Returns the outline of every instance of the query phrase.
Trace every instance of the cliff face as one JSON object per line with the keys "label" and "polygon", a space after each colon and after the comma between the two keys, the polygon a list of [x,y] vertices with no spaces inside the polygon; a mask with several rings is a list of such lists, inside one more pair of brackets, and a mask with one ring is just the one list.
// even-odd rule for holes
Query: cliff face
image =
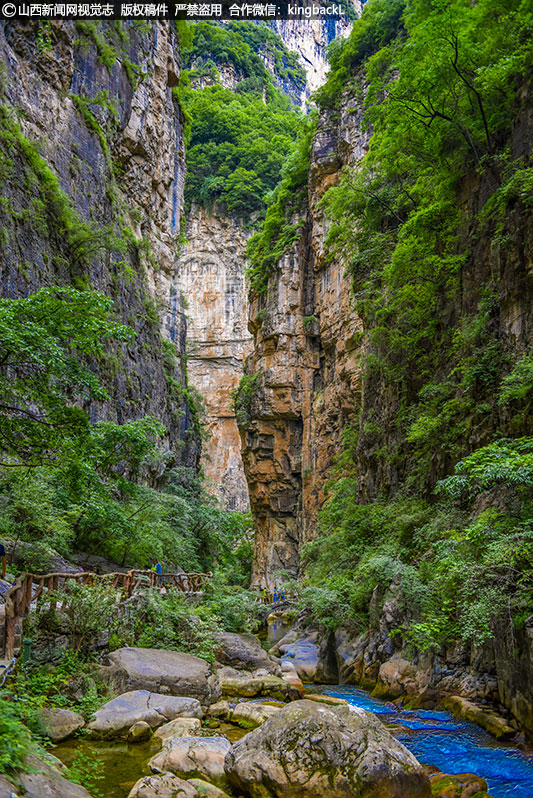
{"label": "cliff face", "polygon": [[[185,168],[181,110],[172,93],[180,70],[179,48],[174,25],[154,23],[147,28],[128,23],[106,23],[99,26],[53,21],[44,37],[38,23],[4,22],[0,30],[0,54],[4,66],[2,144],[4,154],[1,273],[4,296],[24,296],[44,284],[63,283],[82,288],[90,286],[114,298],[117,316],[137,332],[133,342],[113,348],[96,368],[114,400],[110,403],[93,403],[90,408],[91,420],[106,419],[122,422],[151,414],[160,418],[169,431],[167,445],[178,462],[195,466],[199,446],[183,391],[185,384],[185,321],[181,299],[175,288],[176,242],[179,230]],[[59,212],[53,203],[60,192],[70,209]],[[74,231],[67,235],[61,213],[70,214]],[[163,338],[173,342],[163,359]]]}
{"label": "cliff face", "polygon": [[208,438],[202,445],[202,463],[213,492],[220,497],[227,508],[244,512],[249,509],[248,492],[240,452],[240,439],[233,409],[231,394],[244,372],[244,360],[251,350],[251,337],[247,329],[248,312],[244,272],[246,244],[249,234],[240,222],[215,209],[210,214],[201,208],[194,207],[188,215],[186,229],[187,243],[181,250],[177,280],[177,285],[187,304],[188,331],[187,336],[188,366],[189,381],[205,398]]}
{"label": "cliff face", "polygon": [[[348,37],[352,26],[349,20],[344,21],[332,19],[287,20],[273,21],[272,26],[280,36],[289,50],[297,53],[301,64],[305,70],[307,78],[305,88],[300,92],[299,103],[304,109],[311,94],[324,83],[329,67],[326,56],[327,47],[336,37]],[[352,0],[349,4],[355,13],[360,16],[363,4],[360,0]]]}
{"label": "cliff face", "polygon": [[370,134],[361,130],[361,113],[349,110],[348,103],[336,121],[322,115],[313,145],[309,181],[308,206],[301,238],[277,265],[276,272],[270,276],[267,293],[253,297],[250,309],[250,325],[254,335],[254,351],[247,365],[248,373],[260,374],[251,404],[251,423],[243,433],[243,455],[256,527],[256,545],[253,584],[272,587],[276,584],[276,570],[298,573],[299,547],[313,537],[318,511],[324,499],[324,487],[331,474],[334,456],[340,450],[343,429],[353,417],[360,400],[361,385],[359,359],[362,323],[351,307],[351,290],[341,263],[328,259],[325,244],[328,227],[320,201],[325,191],[335,183],[343,164],[356,164],[365,154]]}
{"label": "cliff face", "polygon": [[[353,310],[352,292],[363,288],[344,276],[344,264],[336,261],[324,248],[329,223],[319,202],[325,191],[337,182],[343,165],[356,166],[364,155],[371,134],[362,124],[361,100],[345,94],[336,113],[323,112],[313,144],[308,184],[308,200],[302,235],[269,275],[267,292],[254,297],[249,308],[255,349],[247,365],[248,374],[257,374],[250,403],[250,422],[242,429],[243,455],[256,527],[255,584],[274,587],[278,569],[298,573],[300,546],[314,537],[318,511],[324,502],[326,481],[334,476],[334,458],[343,449],[343,436],[349,429],[356,430],[358,441],[353,450],[352,467],[357,474],[358,498],[363,502],[394,494],[416,466],[416,458],[397,422],[403,398],[395,381],[362,367],[363,357],[374,349],[371,331]],[[471,174],[463,179],[457,200],[464,212],[458,247],[469,253],[462,270],[461,287],[447,305],[447,323],[455,327],[473,316],[489,281],[497,274],[499,294],[488,334],[498,343],[511,365],[532,345],[530,253],[528,232],[532,221],[510,203],[503,215],[508,245],[501,251],[494,246],[490,227],[478,228],[477,214],[492,192],[487,180]],[[460,457],[493,440],[495,434],[528,434],[527,420],[519,429],[506,408],[499,407],[482,425],[471,424]],[[519,157],[531,136],[530,100],[524,91],[510,141],[511,155]],[[428,490],[453,468],[455,460],[436,448],[427,475]],[[414,377],[410,393],[415,398],[420,387]],[[382,452],[395,452],[394,458],[383,458]]]}

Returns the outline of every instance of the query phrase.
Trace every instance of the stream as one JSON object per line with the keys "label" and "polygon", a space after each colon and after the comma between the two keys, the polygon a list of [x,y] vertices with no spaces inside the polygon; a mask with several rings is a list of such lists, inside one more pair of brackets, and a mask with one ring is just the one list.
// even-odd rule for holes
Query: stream
{"label": "stream", "polygon": [[475,773],[487,781],[492,798],[533,798],[533,754],[524,753],[514,746],[496,742],[487,732],[470,723],[456,720],[449,712],[433,710],[398,710],[392,705],[371,696],[361,689],[347,685],[326,685],[315,691],[345,699],[351,704],[374,713],[384,721],[397,738],[413,753],[422,764],[435,766],[444,772],[452,774]]}

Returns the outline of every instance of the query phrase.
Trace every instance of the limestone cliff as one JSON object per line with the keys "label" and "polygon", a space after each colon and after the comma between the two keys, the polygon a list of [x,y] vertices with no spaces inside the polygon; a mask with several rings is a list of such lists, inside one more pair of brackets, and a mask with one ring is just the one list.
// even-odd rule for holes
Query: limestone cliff
{"label": "limestone cliff", "polygon": [[321,117],[313,145],[307,205],[302,236],[277,265],[275,274],[271,275],[266,293],[253,296],[250,309],[250,323],[254,336],[254,350],[247,367],[248,372],[261,374],[251,402],[251,423],[243,432],[243,455],[256,527],[256,547],[253,579],[255,584],[274,587],[278,569],[297,574],[300,545],[313,537],[318,510],[324,500],[324,485],[330,477],[334,458],[340,447],[343,429],[353,416],[360,400],[361,387],[359,361],[362,324],[351,308],[351,289],[342,264],[328,259],[324,244],[328,226],[319,200],[336,179],[343,165],[356,163],[365,155],[370,133],[361,130],[361,111],[353,112],[347,103],[338,121],[332,121],[326,114]]}
{"label": "limestone cliff", "polygon": [[[4,296],[23,296],[45,284],[62,283],[82,287],[92,286],[114,298],[117,316],[135,330],[136,336],[131,343],[115,347],[96,368],[114,401],[90,405],[91,420],[106,418],[120,422],[151,414],[159,418],[168,429],[167,445],[175,461],[194,466],[198,455],[198,442],[185,396],[185,321],[181,297],[174,287],[177,264],[176,241],[179,234],[185,166],[182,113],[171,88],[177,84],[180,67],[179,44],[174,26],[163,22],[142,27],[132,23],[103,23],[99,26],[70,22],[51,22],[44,34],[38,23],[3,22],[0,29],[3,106],[2,142],[3,162],[2,248],[0,266]],[[56,197],[76,228],[77,243],[65,233],[65,225],[52,199]],[[164,338],[173,343],[163,353]]]}
{"label": "limestone cliff", "polygon": [[[344,165],[357,166],[369,144],[370,131],[362,123],[361,99],[346,93],[335,111],[322,111],[312,148],[306,209],[301,217],[302,233],[268,276],[267,290],[252,297],[249,320],[254,336],[254,351],[248,362],[248,375],[256,375],[251,397],[248,423],[242,425],[243,456],[257,532],[253,584],[274,587],[278,569],[298,574],[300,546],[314,537],[318,510],[323,505],[325,484],[334,474],[335,455],[341,451],[346,430],[356,430],[357,439],[352,466],[357,474],[357,494],[362,503],[394,494],[416,467],[416,455],[396,422],[403,399],[395,380],[362,366],[369,353],[379,356],[379,345],[369,326],[353,310],[352,292],[364,288],[344,276],[345,266],[324,249],[329,223],[319,202],[325,191],[336,182]],[[490,229],[476,229],[476,214],[491,191],[487,180],[468,174],[461,183],[458,199],[464,218],[458,246],[468,253],[463,269],[460,290],[443,310],[447,324],[458,325],[475,311],[491,276],[498,275],[499,294],[490,332],[506,354],[507,369],[531,346],[533,325],[531,319],[530,218],[511,203],[503,216],[508,245],[502,252],[494,248]],[[520,428],[504,410],[499,408],[479,426],[472,425],[462,443],[462,456],[492,440],[495,433],[529,434],[531,419],[522,421]],[[509,140],[513,157],[522,153],[531,136],[530,95],[523,91],[517,120]],[[450,456],[436,448],[425,479],[427,492],[454,467]],[[416,397],[420,387],[414,374],[409,395]],[[383,457],[383,452],[392,452],[395,456]]]}
{"label": "limestone cliff", "polygon": [[[306,73],[306,84],[299,96],[299,103],[304,109],[311,94],[324,83],[329,67],[327,59],[327,48],[336,37],[348,37],[352,26],[348,18],[341,20],[310,19],[302,20],[277,20],[271,24],[282,39],[288,49],[298,54],[298,58]],[[358,17],[361,12],[364,0],[350,0],[349,6]]]}
{"label": "limestone cliff", "polygon": [[208,437],[202,447],[202,463],[212,491],[221,498],[227,508],[246,512],[249,506],[247,486],[240,454],[240,441],[231,395],[243,373],[245,358],[251,350],[251,337],[247,329],[248,306],[246,300],[245,273],[245,252],[247,240],[250,234],[239,220],[230,217],[215,207],[210,213],[199,207],[193,207],[187,218],[186,232],[187,240],[180,254],[176,283],[187,304],[188,331],[187,336],[188,368],[189,381],[205,398]]}

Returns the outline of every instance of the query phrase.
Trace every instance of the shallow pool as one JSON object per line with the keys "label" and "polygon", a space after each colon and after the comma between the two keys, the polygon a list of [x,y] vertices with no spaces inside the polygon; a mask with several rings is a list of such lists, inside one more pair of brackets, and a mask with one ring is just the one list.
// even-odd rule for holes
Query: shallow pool
{"label": "shallow pool", "polygon": [[389,725],[395,735],[423,764],[436,766],[444,772],[452,774],[474,773],[486,779],[490,794],[496,798],[533,798],[533,755],[527,754],[512,746],[498,743],[487,733],[473,724],[456,720],[449,712],[433,710],[398,710],[391,704],[372,697],[361,689],[346,685],[321,687],[320,692],[347,700],[351,704],[373,712]]}

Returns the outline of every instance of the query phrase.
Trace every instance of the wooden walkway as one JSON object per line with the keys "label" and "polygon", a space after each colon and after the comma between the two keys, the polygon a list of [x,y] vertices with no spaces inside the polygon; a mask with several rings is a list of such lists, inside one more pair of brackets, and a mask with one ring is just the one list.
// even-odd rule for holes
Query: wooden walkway
{"label": "wooden walkway", "polygon": [[23,620],[28,614],[32,605],[46,597],[52,612],[61,601],[60,593],[64,592],[68,596],[69,582],[91,586],[102,583],[121,591],[122,601],[126,601],[139,589],[148,587],[172,589],[189,594],[200,592],[211,573],[166,573],[158,574],[151,570],[131,570],[125,573],[114,573],[99,575],[92,572],[66,573],[54,573],[43,575],[24,573],[18,576],[11,588],[4,595],[5,603],[4,612],[0,614],[0,659],[11,660],[21,646],[22,626]]}

